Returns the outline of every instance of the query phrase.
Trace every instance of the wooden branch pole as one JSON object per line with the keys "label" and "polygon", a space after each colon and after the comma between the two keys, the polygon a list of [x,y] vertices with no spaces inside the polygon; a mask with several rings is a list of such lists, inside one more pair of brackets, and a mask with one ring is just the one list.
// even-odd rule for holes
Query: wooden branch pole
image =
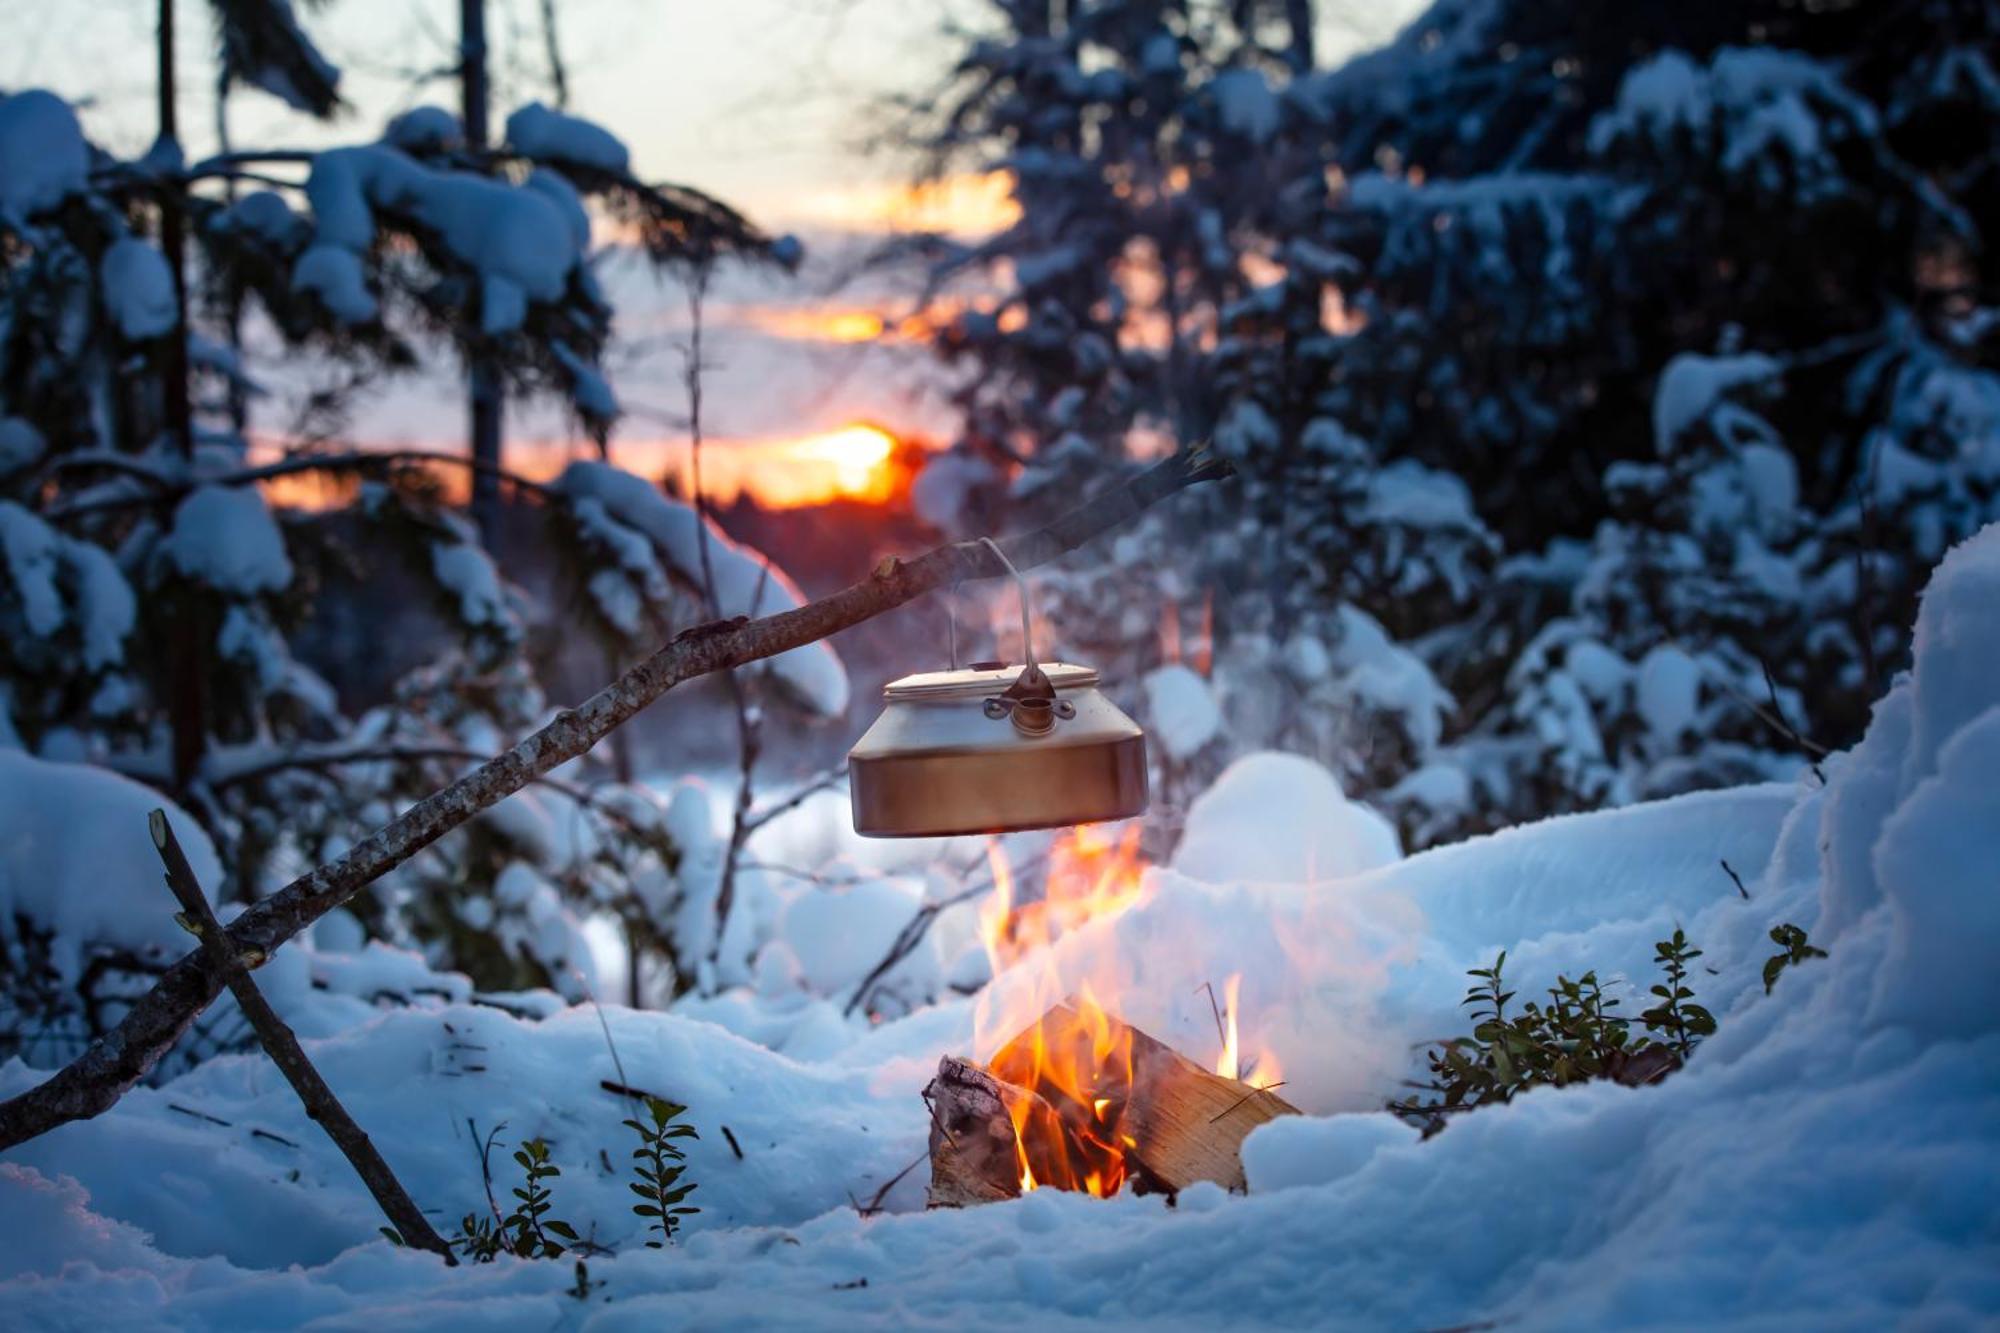
{"label": "wooden branch pole", "polygon": [[228,937],[213,912],[163,810],[155,809],[149,815],[150,834],[166,868],[165,880],[183,909],[176,919],[199,940],[198,953],[206,955],[208,968],[225,983],[268,1055],[284,1075],[308,1113],[346,1157],[405,1244],[441,1255],[449,1266],[457,1263],[447,1243],[436,1234],[364,1131],[356,1123],[309,1060],[294,1033],[263,996],[249,973],[265,959],[261,954],[232,952]]}
{"label": "wooden branch pole", "polygon": [[[816,642],[954,582],[1008,574],[1001,557],[976,541],[947,544],[911,561],[887,558],[861,583],[795,609],[759,619],[716,622],[686,631],[574,709],[567,709],[509,750],[416,804],[330,861],[251,906],[225,930],[231,951],[271,953],[305,927],[449,831],[592,746],[679,683]],[[69,1121],[100,1115],[152,1069],[221,990],[222,979],[192,954],[173,965],[132,1006],[116,1028],[43,1083],[0,1104],[0,1152]],[[1173,455],[1039,529],[999,543],[1017,569],[1036,567],[1128,521],[1150,506],[1191,486],[1231,476],[1229,465],[1200,448]]]}

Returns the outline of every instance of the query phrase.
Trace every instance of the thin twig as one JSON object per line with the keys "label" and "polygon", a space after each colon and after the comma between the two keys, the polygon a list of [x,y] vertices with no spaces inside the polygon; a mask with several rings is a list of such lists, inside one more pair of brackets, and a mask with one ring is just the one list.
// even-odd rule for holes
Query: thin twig
{"label": "thin twig", "polygon": [[506,1121],[498,1122],[482,1141],[473,1118],[467,1117],[468,1128],[478,1149],[484,1190],[495,1225],[504,1225],[504,1220],[493,1192],[493,1179],[490,1161],[490,1153],[499,1133],[506,1127]]}
{"label": "thin twig", "polygon": [[[980,896],[995,887],[995,880],[990,877],[984,881],[943,899],[921,905],[892,943],[885,955],[864,977],[850,997],[843,1011],[843,1016],[850,1016],[886,974],[907,957],[919,944],[938,915],[947,909]],[[1044,856],[1024,863],[1020,873],[1026,873],[1048,858]]]}
{"label": "thin twig", "polygon": [[600,1080],[600,1088],[615,1095],[642,1100],[656,1097],[658,1095],[623,1082],[608,1080]]}
{"label": "thin twig", "polygon": [[849,1196],[858,1214],[864,1218],[874,1216],[883,1211],[884,1200],[889,1191],[919,1165],[927,1159],[929,1153],[922,1153],[884,1183],[865,1205],[856,1200],[850,1190]]}
{"label": "thin twig", "polygon": [[166,882],[183,909],[177,920],[197,938],[210,969],[222,978],[266,1051],[296,1093],[310,1118],[321,1127],[350,1162],[404,1244],[440,1254],[449,1266],[457,1263],[448,1246],[433,1230],[364,1131],[354,1121],[309,1060],[291,1029],[272,1009],[249,973],[264,956],[235,953],[207,900],[162,808],[149,813],[151,837],[166,869]]}
{"label": "thin twig", "polygon": [[1748,900],[1751,896],[1748,892],[1741,877],[1730,865],[1726,859],[1722,859],[1719,864],[1733,882],[1742,898]]}
{"label": "thin twig", "polygon": [[730,1127],[726,1125],[720,1125],[720,1131],[738,1160],[743,1160],[745,1155]]}
{"label": "thin twig", "polygon": [[1205,991],[1208,995],[1220,1045],[1224,1048],[1228,1047],[1223,1014],[1210,981],[1204,981],[1199,989]]}
{"label": "thin twig", "polygon": [[1212,1117],[1209,1123],[1213,1124],[1227,1116],[1260,1094],[1269,1092],[1278,1087],[1284,1086],[1287,1080],[1279,1080],[1268,1085],[1252,1089],[1223,1111]]}
{"label": "thin twig", "polygon": [[834,788],[847,777],[847,765],[844,763],[813,778],[786,797],[750,815],[744,823],[746,836],[754,833],[775,819],[796,808],[817,793]]}

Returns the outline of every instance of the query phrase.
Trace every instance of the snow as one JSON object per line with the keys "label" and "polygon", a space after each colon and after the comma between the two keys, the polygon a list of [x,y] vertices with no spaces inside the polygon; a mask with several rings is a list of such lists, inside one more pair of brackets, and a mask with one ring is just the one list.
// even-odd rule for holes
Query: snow
{"label": "snow", "polygon": [[795,966],[797,976],[817,995],[837,995],[861,981],[871,967],[887,953],[892,942],[917,911],[922,899],[921,886],[905,878],[865,878],[849,885],[814,886],[790,899],[776,928],[784,956]]}
{"label": "snow", "polygon": [[[1881,703],[1862,745],[1825,761],[1826,783],[1770,784],[1545,821],[1402,859],[1324,772],[1294,756],[1249,756],[1195,802],[1174,866],[1150,871],[1139,904],[1065,935],[1046,957],[1002,972],[980,997],[946,1001],[868,1030],[788,990],[799,943],[823,945],[830,974],[849,973],[831,901],[806,909],[764,977],[777,998],[732,997],[740,1018],[791,1009],[799,1054],[782,1055],[686,1014],[566,1008],[536,1023],[465,1004],[368,1012],[306,984],[316,958],[289,948],[266,969],[287,1011],[344,1022],[307,1031],[311,1053],[416,1197],[443,1219],[484,1208],[473,1128],[552,1141],[557,1211],[622,1254],[590,1257],[590,1303],[569,1298],[571,1265],[511,1262],[452,1270],[376,1239],[373,1204],[262,1057],[222,1057],[14,1150],[0,1170],[4,1305],[24,1326],[349,1327],[974,1326],[1707,1328],[1985,1326],[2000,1316],[2000,1246],[1990,1216],[2000,1168],[2000,996],[1987,956],[1997,929],[1991,867],[2000,857],[2000,679],[1982,671],[2000,633],[2000,526],[1954,550],[1924,596],[1913,668]],[[1260,1128],[1246,1143],[1247,1198],[1196,1187],[1170,1208],[1155,1198],[1090,1199],[1045,1191],[985,1209],[922,1212],[921,1165],[866,1219],[851,1207],[921,1155],[928,1124],[917,1094],[943,1051],[980,1053],[981,1037],[1047,989],[1102,978],[1124,1016],[1201,1060],[1213,1057],[1215,1031],[1197,983],[1239,975],[1245,1050],[1273,1056],[1303,1117]],[[1705,950],[1693,984],[1721,1025],[1684,1070],[1645,1090],[1591,1083],[1464,1115],[1428,1142],[1376,1108],[1414,1068],[1413,1043],[1464,1029],[1464,971],[1508,950],[1507,977],[1527,994],[1591,967],[1636,1011],[1654,946],[1678,925]],[[627,1104],[598,1085],[608,1077],[685,1101],[701,1137],[687,1143],[700,1213],[673,1251],[639,1251],[620,1175]],[[1778,922],[1797,922],[1829,956],[1789,969],[1766,996],[1760,972]],[[874,931],[913,900],[878,889],[860,916]],[[19,757],[37,799],[53,799],[54,766]],[[152,801],[91,773],[88,801]],[[0,1094],[26,1087],[37,1075],[19,1062],[0,1068]]]}
{"label": "snow", "polygon": [[464,137],[462,124],[457,115],[446,109],[432,105],[422,105],[397,114],[386,124],[381,139],[383,143],[411,154],[420,154],[446,151],[463,146]]}
{"label": "snow", "polygon": [[295,291],[314,293],[334,317],[344,323],[356,325],[372,322],[379,315],[379,305],[366,283],[360,254],[329,246],[316,246],[303,253],[293,268],[292,285]]}
{"label": "snow", "polygon": [[1631,68],[1621,84],[1615,108],[1597,118],[1590,129],[1589,144],[1594,153],[1609,150],[1621,132],[1629,128],[1643,129],[1650,137],[1662,141],[1677,131],[1693,134],[1706,126],[1711,110],[1705,75],[1684,53],[1669,49]]}
{"label": "snow", "polygon": [[253,488],[200,486],[176,507],[171,530],[157,548],[158,557],[171,567],[218,590],[245,597],[281,591],[291,583],[292,569],[278,525],[260,493]]}
{"label": "snow", "polygon": [[1726,394],[1744,387],[1767,383],[1782,374],[1782,364],[1762,353],[1715,357],[1683,352],[1670,360],[1662,372],[1654,401],[1653,416],[1655,445],[1664,453],[1672,447],[1688,429],[1716,410]]}
{"label": "snow", "polygon": [[220,869],[206,834],[183,812],[150,789],[91,765],[48,762],[17,750],[0,748],[0,941],[15,943],[23,918],[55,932],[51,960],[61,977],[75,980],[92,945],[114,946],[151,959],[176,956],[188,938],[173,922],[175,906],[161,879],[161,867],[148,830],[148,812],[164,807],[199,879],[206,887],[220,883]]}
{"label": "snow", "polygon": [[60,534],[31,512],[11,501],[0,501],[0,560],[18,598],[24,627],[36,637],[50,638],[72,623],[78,631],[84,666],[95,671],[117,663],[123,659],[123,646],[136,621],[136,603],[132,590],[110,555],[98,546]]}
{"label": "snow", "polygon": [[517,627],[496,567],[484,548],[471,541],[433,543],[431,552],[433,572],[439,583],[457,598],[459,617],[466,625],[513,629]]}
{"label": "snow", "polygon": [[527,301],[554,302],[562,297],[581,254],[565,207],[543,189],[512,185],[467,172],[433,170],[390,146],[368,145],[329,150],[317,155],[305,189],[315,218],[313,243],[294,266],[293,285],[320,292],[333,314],[354,323],[374,317],[374,303],[360,282],[359,260],[375,241],[378,210],[421,227],[456,258],[478,273],[491,299],[497,286],[506,308],[514,312],[512,323],[485,313],[486,332],[502,333],[517,327]]}
{"label": "snow", "polygon": [[550,343],[550,350],[571,377],[571,396],[579,412],[588,418],[609,422],[620,415],[620,405],[609,383],[600,372],[559,339]]}
{"label": "snow", "polygon": [[[1395,830],[1373,810],[1348,800],[1333,775],[1310,759],[1278,752],[1262,752],[1237,759],[1189,808],[1183,838],[1173,863],[1175,869],[1192,877],[1222,882],[1309,884],[1337,879],[1392,863],[1402,857]],[[1259,837],[1245,840],[1245,827],[1258,827]]]}
{"label": "snow", "polygon": [[22,418],[13,416],[0,416],[0,478],[8,477],[29,467],[39,461],[46,449],[46,441],[32,423]]}
{"label": "snow", "polygon": [[1185,665],[1173,663],[1152,670],[1143,680],[1150,733],[1173,762],[1186,762],[1219,734],[1224,721],[1206,680]]}
{"label": "snow", "polygon": [[149,242],[125,236],[108,247],[100,263],[100,283],[106,307],[124,339],[138,341],[162,337],[178,324],[178,310],[171,271],[162,253]]}
{"label": "snow", "polygon": [[973,519],[972,501],[978,492],[995,484],[1000,474],[989,461],[968,452],[948,450],[930,455],[911,486],[911,504],[917,515],[943,533],[955,535],[965,531]]}
{"label": "snow", "polygon": [[84,188],[89,172],[89,150],[75,115],[68,103],[53,93],[35,88],[0,98],[0,209],[26,217],[56,207],[65,197]]}
{"label": "snow", "polygon": [[257,235],[279,250],[289,250],[294,238],[306,224],[281,194],[271,190],[255,190],[244,194],[228,207],[223,215],[228,225]]}
{"label": "snow", "polygon": [[1701,679],[1701,665],[1684,650],[1674,644],[1662,644],[1649,651],[1639,664],[1636,682],[1636,702],[1639,713],[1654,736],[1671,745],[1696,723]]}
{"label": "snow", "polygon": [[[723,617],[772,615],[801,606],[805,600],[794,581],[754,549],[737,543],[687,505],[671,499],[646,480],[605,463],[578,461],[567,466],[554,487],[575,502],[572,512],[616,549],[630,550],[630,533],[642,534],[667,561],[676,575],[691,587],[702,587],[704,527],[718,615]],[[822,642],[793,649],[769,659],[766,669],[800,701],[820,715],[835,716],[845,712],[850,692],[845,671],[831,649]]]}
{"label": "snow", "polygon": [[534,101],[515,110],[507,119],[505,130],[507,144],[524,156],[540,161],[571,164],[622,175],[629,172],[629,152],[616,136],[595,123],[550,108]]}
{"label": "snow", "polygon": [[1209,89],[1217,105],[1220,123],[1227,130],[1259,144],[1267,140],[1278,130],[1281,116],[1278,99],[1262,71],[1254,68],[1240,68],[1220,72],[1211,83]]}

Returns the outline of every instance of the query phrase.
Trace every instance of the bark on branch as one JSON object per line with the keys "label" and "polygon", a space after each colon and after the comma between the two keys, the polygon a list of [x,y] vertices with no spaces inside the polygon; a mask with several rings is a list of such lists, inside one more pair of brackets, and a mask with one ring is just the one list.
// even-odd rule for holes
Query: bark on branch
{"label": "bark on branch", "polygon": [[308,1114],[344,1154],[404,1243],[441,1255],[449,1266],[457,1263],[448,1245],[436,1234],[366,1134],[350,1116],[304,1052],[292,1030],[272,1008],[257,986],[250,972],[263,958],[232,951],[228,936],[217,919],[162,809],[149,814],[150,833],[165,866],[167,884],[182,907],[181,922],[198,940],[197,955],[206,954],[209,971],[227,986],[266,1052],[299,1097]]}
{"label": "bark on branch", "polygon": [[[816,601],[763,619],[718,622],[686,631],[574,709],[565,710],[541,730],[415,805],[355,844],[350,850],[248,908],[225,931],[231,953],[271,953],[305,927],[460,824],[591,747],[679,683],[814,643],[954,582],[1007,574],[1002,560],[979,542],[943,545],[913,560],[885,559],[865,581]],[[171,966],[113,1030],[45,1082],[0,1104],[0,1152],[68,1122],[101,1114],[153,1068],[220,991],[223,981],[194,953]],[[1000,542],[1008,560],[1020,570],[1043,564],[1118,526],[1186,487],[1230,476],[1231,468],[1201,447],[1174,455],[1038,529]]]}

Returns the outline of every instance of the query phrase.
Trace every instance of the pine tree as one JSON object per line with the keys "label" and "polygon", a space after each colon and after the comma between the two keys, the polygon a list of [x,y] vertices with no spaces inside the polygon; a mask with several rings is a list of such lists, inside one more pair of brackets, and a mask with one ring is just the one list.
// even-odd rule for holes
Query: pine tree
{"label": "pine tree", "polygon": [[[592,270],[590,203],[617,219],[651,263],[785,262],[791,253],[714,198],[633,177],[623,144],[599,126],[532,103],[511,114],[501,146],[474,151],[451,113],[424,107],[396,117],[378,140],[309,153],[236,149],[190,164],[169,139],[137,161],[117,160],[87,140],[70,105],[33,89],[0,100],[0,207],[0,743],[157,783],[203,822],[223,858],[222,898],[255,899],[547,719],[531,641],[552,614],[503,577],[457,501],[469,463],[461,456],[359,451],[341,437],[341,394],[318,398],[297,443],[275,458],[255,453],[229,411],[233,395],[257,392],[255,365],[210,332],[249,305],[267,315],[287,354],[329,357],[355,385],[408,366],[431,343],[493,368],[510,395],[557,397],[600,439],[619,413],[601,362],[614,313]],[[654,796],[580,763],[456,830],[402,868],[328,934],[401,943],[493,990],[546,986],[580,997],[592,971],[578,923],[589,913],[619,919],[661,995],[692,986],[715,906],[676,877],[692,829]],[[707,614],[698,546],[708,521],[641,478],[582,462],[553,485],[529,483],[482,462],[477,469],[533,501],[580,588],[583,626],[625,646],[653,645]],[[409,590],[439,651],[358,717],[307,663],[300,647],[324,588],[365,584]],[[338,74],[315,53],[284,2],[220,5],[225,76],[317,110],[330,106]],[[50,975],[14,946],[42,927],[8,922],[0,982],[35,1025],[93,1037],[135,960],[77,941],[101,965]],[[765,612],[798,601],[797,589],[757,554],[712,531],[722,616]],[[816,713],[845,708],[845,679],[830,651],[820,647],[777,659],[761,674]],[[192,251],[182,283],[158,238],[171,218],[184,218]],[[323,507],[287,508],[271,487],[301,477],[320,483]],[[188,404],[190,429],[174,427],[176,396]]]}

